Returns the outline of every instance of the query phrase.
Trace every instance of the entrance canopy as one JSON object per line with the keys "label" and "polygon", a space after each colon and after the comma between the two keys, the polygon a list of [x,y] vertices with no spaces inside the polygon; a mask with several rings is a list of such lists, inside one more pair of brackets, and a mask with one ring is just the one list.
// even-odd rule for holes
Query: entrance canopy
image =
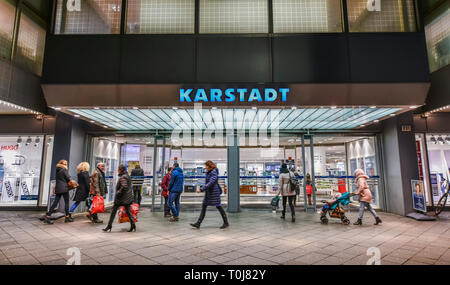
{"label": "entrance canopy", "polygon": [[187,130],[202,130],[213,129],[217,130],[240,129],[248,130],[277,129],[282,131],[297,130],[349,130],[362,127],[405,111],[406,109],[395,107],[384,107],[369,106],[365,107],[317,107],[299,108],[295,107],[277,108],[210,108],[141,108],[137,107],[129,108],[72,108],[61,110],[96,124],[119,131],[174,130],[178,129]]}

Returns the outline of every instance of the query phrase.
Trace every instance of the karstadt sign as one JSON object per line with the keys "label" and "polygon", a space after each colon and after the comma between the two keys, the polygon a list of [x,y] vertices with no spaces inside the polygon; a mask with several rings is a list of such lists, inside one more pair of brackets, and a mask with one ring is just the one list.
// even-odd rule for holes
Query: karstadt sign
{"label": "karstadt sign", "polygon": [[288,88],[229,88],[225,89],[217,88],[184,88],[179,90],[179,102],[183,103],[224,102],[230,103],[237,102],[273,102],[277,101],[286,102],[290,89]]}

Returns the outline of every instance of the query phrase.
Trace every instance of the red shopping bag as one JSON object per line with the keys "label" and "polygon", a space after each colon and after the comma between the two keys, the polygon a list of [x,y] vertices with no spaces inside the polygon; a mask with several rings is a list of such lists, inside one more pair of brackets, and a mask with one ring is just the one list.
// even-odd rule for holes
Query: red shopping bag
{"label": "red shopping bag", "polygon": [[105,209],[104,204],[104,198],[101,196],[95,196],[93,197],[92,208],[90,214],[92,215],[98,213],[104,213]]}
{"label": "red shopping bag", "polygon": [[[122,206],[119,211],[118,216],[119,220],[118,221],[119,224],[122,223],[130,222],[130,220],[126,212],[125,207]],[[137,215],[138,217],[139,206],[137,203],[133,203],[132,205],[131,203],[130,209],[133,216],[134,222],[138,222]]]}

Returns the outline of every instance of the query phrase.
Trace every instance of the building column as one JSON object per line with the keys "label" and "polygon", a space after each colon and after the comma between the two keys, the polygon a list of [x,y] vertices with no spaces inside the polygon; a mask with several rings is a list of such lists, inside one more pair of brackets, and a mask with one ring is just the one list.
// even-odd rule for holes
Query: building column
{"label": "building column", "polygon": [[411,180],[418,180],[419,178],[414,130],[408,131],[402,131],[402,126],[409,126],[413,127],[413,116],[412,112],[408,112],[394,117],[383,122],[383,149],[385,192],[385,202],[386,200],[385,211],[401,215],[405,215],[414,211],[412,205],[412,199]]}
{"label": "building column", "polygon": [[228,203],[227,212],[233,213],[240,212],[240,161],[239,152],[238,137],[236,134],[227,136],[227,176],[228,181],[227,186]]}

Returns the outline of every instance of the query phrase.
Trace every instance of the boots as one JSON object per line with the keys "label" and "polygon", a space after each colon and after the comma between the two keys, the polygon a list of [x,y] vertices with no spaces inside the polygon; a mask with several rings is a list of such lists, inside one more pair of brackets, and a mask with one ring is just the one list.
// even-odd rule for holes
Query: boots
{"label": "boots", "polygon": [[128,231],[129,232],[133,232],[134,231],[135,233],[136,229],[136,225],[133,223]]}
{"label": "boots", "polygon": [[374,225],[378,225],[378,224],[382,223],[382,220],[378,217],[375,218],[376,222],[375,221]]}
{"label": "boots", "polygon": [[178,222],[179,221],[179,217],[177,216],[173,216],[168,220],[171,222]]}
{"label": "boots", "polygon": [[72,220],[71,215],[65,217],[65,222],[64,220],[65,223],[72,222],[73,222],[73,218]]}
{"label": "boots", "polygon": [[358,220],[352,225],[362,225],[362,220],[358,218]]}
{"label": "boots", "polygon": [[104,232],[109,232],[107,231],[111,232],[112,226],[110,225],[109,224],[106,228],[102,229]]}
{"label": "boots", "polygon": [[195,228],[199,229],[201,224],[201,223],[202,222],[198,221],[195,223],[191,223],[190,225]]}
{"label": "boots", "polygon": [[220,229],[224,229],[228,227],[229,227],[228,218],[227,220],[227,215],[225,214],[222,215],[223,221],[224,223],[223,224],[220,228]]}
{"label": "boots", "polygon": [[292,216],[292,218],[291,222],[294,223],[296,219],[295,220],[295,216]]}
{"label": "boots", "polygon": [[53,224],[53,223],[48,216],[45,216],[44,221],[45,224]]}

